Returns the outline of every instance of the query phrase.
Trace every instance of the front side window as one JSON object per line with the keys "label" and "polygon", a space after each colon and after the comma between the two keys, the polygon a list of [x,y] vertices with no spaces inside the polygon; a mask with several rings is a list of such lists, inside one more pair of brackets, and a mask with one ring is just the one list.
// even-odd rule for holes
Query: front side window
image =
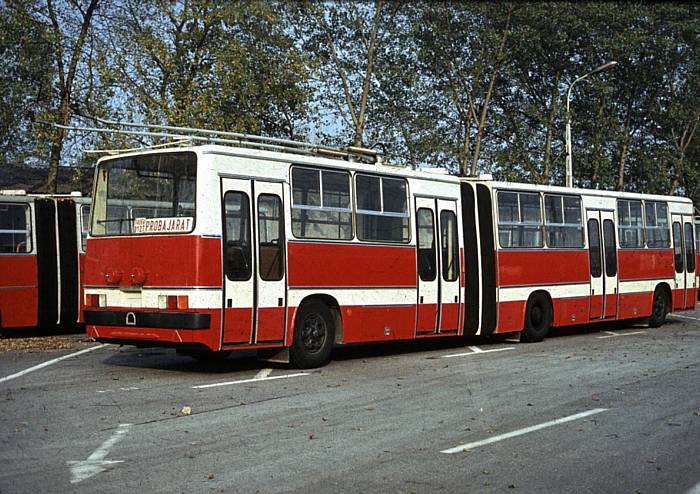
{"label": "front side window", "polygon": [[618,216],[618,234],[621,248],[640,248],[644,247],[644,238],[642,208],[642,202],[638,200],[617,200]]}
{"label": "front side window", "polygon": [[98,168],[93,204],[94,212],[90,231],[93,236],[167,233],[183,233],[193,231],[195,218],[196,163],[196,153],[188,152],[151,154],[103,161]]}
{"label": "front side window", "polygon": [[544,195],[545,211],[545,227],[548,247],[563,248],[583,247],[584,243],[583,236],[583,228],[581,210],[581,201],[580,197],[546,194]]}
{"label": "front side window", "polygon": [[670,234],[668,216],[668,208],[667,203],[651,201],[645,201],[645,217],[646,221],[645,230],[647,246],[651,248],[668,248],[670,245]]}
{"label": "front side window", "polygon": [[352,215],[350,193],[350,175],[346,172],[323,170],[299,167],[292,167],[292,232],[295,237],[302,238],[341,240],[348,240],[352,238]]}
{"label": "front side window", "polygon": [[499,191],[497,196],[498,210],[498,232],[500,246],[506,248],[530,248],[543,246],[542,223],[542,211],[540,199],[540,195],[536,193],[514,192]]}
{"label": "front side window", "polygon": [[407,189],[406,180],[393,178],[357,174],[355,180],[357,203],[357,231],[359,239],[367,241],[406,242],[410,241]]}
{"label": "front side window", "polygon": [[0,203],[0,254],[17,253],[27,253],[31,251],[30,207],[26,204]]}
{"label": "front side window", "polygon": [[249,198],[245,193],[232,191],[226,193],[224,197],[224,218],[225,228],[223,233],[224,251],[224,273],[229,280],[236,281],[244,281],[250,279],[252,272],[250,209]]}

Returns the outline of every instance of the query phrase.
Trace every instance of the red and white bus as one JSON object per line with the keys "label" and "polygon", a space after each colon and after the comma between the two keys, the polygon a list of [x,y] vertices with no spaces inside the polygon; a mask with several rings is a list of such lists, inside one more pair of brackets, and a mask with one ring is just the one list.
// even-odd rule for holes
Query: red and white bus
{"label": "red and white bus", "polygon": [[306,368],[326,363],[334,344],[435,337],[520,332],[525,341],[540,341],[550,328],[610,320],[648,318],[654,326],[662,323],[668,311],[693,309],[696,298],[695,265],[691,202],[684,198],[582,190],[465,179],[438,173],[322,156],[309,152],[252,148],[242,145],[207,145],[134,152],[100,159],[97,165],[85,273],[85,319],[89,336],[104,342],[171,346],[186,352],[222,352],[251,348]]}
{"label": "red and white bus", "polygon": [[75,193],[68,195],[49,195],[27,194],[22,190],[0,191],[0,288],[0,329],[5,335],[38,327],[49,329],[57,326],[74,327],[81,321],[81,300],[80,271],[85,248],[90,210],[90,200]]}

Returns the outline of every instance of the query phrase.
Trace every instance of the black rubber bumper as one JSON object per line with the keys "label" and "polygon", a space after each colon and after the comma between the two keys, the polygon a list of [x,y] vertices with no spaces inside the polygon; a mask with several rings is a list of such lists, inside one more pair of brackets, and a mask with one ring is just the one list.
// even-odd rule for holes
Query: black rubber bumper
{"label": "black rubber bumper", "polygon": [[205,314],[192,312],[158,312],[136,311],[120,310],[116,311],[104,310],[94,310],[86,309],[84,312],[84,324],[102,326],[135,327],[141,327],[171,329],[185,329],[192,330],[209,329],[211,317],[209,314]]}

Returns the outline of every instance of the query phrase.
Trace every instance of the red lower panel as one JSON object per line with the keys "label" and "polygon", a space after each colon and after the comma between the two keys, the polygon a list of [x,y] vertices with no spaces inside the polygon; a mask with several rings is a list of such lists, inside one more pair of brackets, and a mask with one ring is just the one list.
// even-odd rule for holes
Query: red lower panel
{"label": "red lower panel", "polygon": [[459,311],[460,307],[459,303],[443,303],[441,308],[440,329],[442,331],[450,331],[458,329],[459,319]]}
{"label": "red lower panel", "polygon": [[601,319],[603,315],[603,295],[594,295],[590,297],[590,307],[589,318],[590,320]]}
{"label": "red lower panel", "polygon": [[220,342],[221,334],[220,330],[221,324],[220,309],[210,311],[197,311],[209,313],[211,317],[210,329],[194,330],[181,330],[154,328],[111,326],[97,326],[87,325],[87,335],[97,339],[117,339],[131,341],[147,341],[173,343],[194,343],[201,344],[212,350],[217,350],[221,348]]}
{"label": "red lower panel", "polygon": [[416,332],[420,333],[423,332],[433,332],[436,330],[437,314],[437,304],[424,303],[418,305],[418,312]]}
{"label": "red lower panel", "polygon": [[676,309],[683,309],[685,305],[685,289],[676,289],[672,290],[673,308]]}
{"label": "red lower panel", "polygon": [[615,317],[617,313],[617,309],[618,297],[616,293],[614,294],[606,294],[605,299],[605,317],[608,318]]}
{"label": "red lower panel", "polygon": [[510,301],[508,302],[502,302],[498,303],[498,311],[497,326],[494,333],[504,333],[508,332],[521,331],[524,325],[524,316],[526,305],[526,301]]}
{"label": "red lower panel", "polygon": [[224,343],[241,343],[250,341],[252,329],[252,317],[253,313],[252,308],[226,308],[224,318],[224,334],[223,339]]}
{"label": "red lower panel", "polygon": [[646,317],[651,315],[652,310],[653,292],[639,292],[641,293],[619,294],[619,308],[617,316],[618,319],[624,319],[642,317]]}
{"label": "red lower panel", "polygon": [[412,338],[414,335],[416,312],[415,306],[397,306],[393,307],[385,306],[380,307],[364,306],[346,306],[342,308],[343,328],[343,342],[347,343],[402,339]]}
{"label": "red lower panel", "polygon": [[686,309],[694,309],[695,307],[695,302],[697,299],[697,289],[695,288],[689,288],[687,291],[686,305]]}
{"label": "red lower panel", "polygon": [[281,341],[284,337],[285,310],[284,307],[272,307],[268,308],[258,308],[257,331],[256,342],[275,341]]}
{"label": "red lower panel", "polygon": [[37,316],[38,312],[37,301],[38,296],[36,287],[31,287],[19,288],[0,288],[0,328],[5,328],[37,326]]}
{"label": "red lower panel", "polygon": [[588,321],[589,311],[589,297],[574,298],[558,299],[553,300],[553,326],[565,326],[584,323]]}

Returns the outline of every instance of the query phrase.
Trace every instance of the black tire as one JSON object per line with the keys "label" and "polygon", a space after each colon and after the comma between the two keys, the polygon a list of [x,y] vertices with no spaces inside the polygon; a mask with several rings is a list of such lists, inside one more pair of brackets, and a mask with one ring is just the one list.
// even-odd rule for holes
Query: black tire
{"label": "black tire", "polygon": [[536,293],[530,296],[526,309],[524,327],[519,339],[523,342],[533,343],[542,341],[548,334],[553,318],[553,310],[549,298],[543,293]]}
{"label": "black tire", "polygon": [[335,324],[329,309],[325,304],[317,300],[313,300],[302,305],[297,314],[294,329],[293,343],[290,349],[290,360],[293,365],[301,369],[313,368],[322,366],[329,362],[334,343],[335,331]]}
{"label": "black tire", "polygon": [[655,291],[652,306],[652,313],[648,321],[648,326],[651,328],[657,328],[664,324],[669,310],[669,302],[667,294],[665,290],[661,288],[657,288]]}

